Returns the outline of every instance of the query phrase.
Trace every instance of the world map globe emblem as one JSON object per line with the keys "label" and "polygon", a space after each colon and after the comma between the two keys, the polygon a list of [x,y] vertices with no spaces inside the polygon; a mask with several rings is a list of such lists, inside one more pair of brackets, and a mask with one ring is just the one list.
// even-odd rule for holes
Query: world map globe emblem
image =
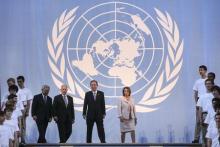
{"label": "world map globe emblem", "polygon": [[180,36],[180,32],[177,23],[167,11],[163,12],[156,8],[153,8],[154,18],[141,8],[131,4],[122,2],[106,2],[108,3],[97,4],[93,7],[89,8],[85,12],[77,13],[79,7],[75,7],[70,10],[64,10],[60,16],[55,21],[52,30],[51,35],[48,35],[47,41],[48,53],[48,61],[51,72],[52,80],[58,89],[65,83],[68,87],[68,92],[73,98],[76,105],[75,110],[82,111],[84,100],[85,92],[90,90],[90,81],[94,79],[99,82],[99,90],[105,91],[106,103],[106,107],[108,111],[116,107],[117,100],[114,99],[122,96],[122,87],[129,86],[132,91],[132,95],[137,103],[135,106],[137,112],[144,113],[158,110],[158,105],[167,99],[170,95],[176,84],[179,79],[183,63],[184,40]]}
{"label": "world map globe emblem", "polygon": [[88,90],[90,89],[89,84],[92,79],[99,81],[99,89],[104,90],[106,97],[117,98],[122,95],[121,91],[124,86],[130,86],[133,92],[133,95],[143,91],[155,78],[158,74],[163,63],[164,53],[164,43],[161,31],[155,20],[144,10],[132,4],[121,2],[110,2],[97,5],[84,12],[74,23],[70,31],[67,42],[67,58],[73,77],[84,89]]}

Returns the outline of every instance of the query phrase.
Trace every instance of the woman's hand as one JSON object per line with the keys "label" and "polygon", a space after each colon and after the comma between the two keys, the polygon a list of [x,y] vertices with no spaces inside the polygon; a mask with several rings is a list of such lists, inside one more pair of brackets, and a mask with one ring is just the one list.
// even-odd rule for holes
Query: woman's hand
{"label": "woman's hand", "polygon": [[135,127],[137,124],[137,118],[135,118]]}
{"label": "woman's hand", "polygon": [[124,118],[125,117],[121,116],[119,117],[121,122],[124,122]]}

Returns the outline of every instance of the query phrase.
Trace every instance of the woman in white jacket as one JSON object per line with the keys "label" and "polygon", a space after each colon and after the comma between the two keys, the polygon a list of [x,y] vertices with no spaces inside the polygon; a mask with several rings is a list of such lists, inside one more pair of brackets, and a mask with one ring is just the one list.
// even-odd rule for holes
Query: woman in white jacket
{"label": "woman in white jacket", "polygon": [[135,128],[137,121],[136,115],[135,106],[134,102],[131,96],[131,89],[128,87],[124,87],[123,90],[123,97],[120,98],[118,104],[118,113],[120,121],[121,140],[122,143],[126,142],[125,141],[125,136],[127,132],[130,132],[132,141],[132,143],[135,143]]}

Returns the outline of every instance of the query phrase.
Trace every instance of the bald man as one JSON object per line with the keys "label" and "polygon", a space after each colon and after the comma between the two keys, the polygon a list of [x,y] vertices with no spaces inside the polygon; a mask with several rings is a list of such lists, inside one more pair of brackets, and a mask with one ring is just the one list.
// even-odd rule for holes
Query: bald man
{"label": "bald man", "polygon": [[71,135],[72,133],[72,125],[75,121],[74,106],[73,99],[71,96],[67,95],[68,88],[67,85],[62,85],[60,91],[62,93],[54,97],[53,107],[54,111],[54,120],[56,121],[58,128],[60,140],[60,143],[66,143],[66,142]]}

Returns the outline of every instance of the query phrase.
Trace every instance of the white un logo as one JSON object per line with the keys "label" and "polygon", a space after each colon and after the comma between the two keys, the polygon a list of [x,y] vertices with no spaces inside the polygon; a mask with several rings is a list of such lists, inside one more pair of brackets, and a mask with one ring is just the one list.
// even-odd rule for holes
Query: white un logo
{"label": "white un logo", "polygon": [[157,25],[150,15],[140,8],[129,4],[118,2],[111,2],[109,3],[105,3],[91,8],[81,15],[72,27],[68,42],[68,61],[75,79],[84,86],[84,88],[89,89],[89,82],[93,79],[97,79],[99,82],[100,88],[104,90],[107,97],[120,97],[121,95],[122,87],[127,86],[131,86],[134,95],[146,87],[154,78],[157,74],[162,64],[164,51],[164,47],[162,35]]}
{"label": "white un logo", "polygon": [[[121,2],[107,2],[92,7],[76,18],[77,7],[68,12],[64,11],[59,18],[55,21],[52,32],[51,37],[48,37],[48,46],[49,54],[48,61],[51,69],[52,79],[57,87],[64,83],[68,84],[70,88],[69,92],[74,98],[74,102],[80,106],[76,109],[81,111],[84,97],[84,92],[90,90],[89,84],[92,79],[96,79],[99,83],[99,89],[104,91],[107,99],[107,108],[114,108],[114,98],[119,98],[122,94],[122,87],[127,86],[131,87],[133,95],[137,102],[136,108],[138,112],[148,112],[156,110],[158,108],[152,108],[152,106],[160,103],[166,99],[175,85],[179,77],[179,73],[182,66],[183,41],[180,40],[178,28],[175,21],[170,17],[169,13],[163,13],[159,10],[155,9],[157,17],[155,19],[144,10],[132,4]],[[145,107],[150,104],[151,108]],[[167,39],[163,38],[164,34]]]}

